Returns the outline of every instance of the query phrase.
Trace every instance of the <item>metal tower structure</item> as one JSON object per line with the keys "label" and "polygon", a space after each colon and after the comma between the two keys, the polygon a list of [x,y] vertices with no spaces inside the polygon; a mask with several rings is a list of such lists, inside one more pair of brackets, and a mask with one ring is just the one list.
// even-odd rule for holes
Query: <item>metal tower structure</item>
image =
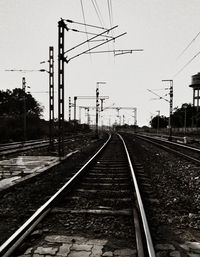
{"label": "metal tower structure", "polygon": [[65,63],[64,56],[64,33],[65,29],[68,30],[68,29],[63,19],[61,19],[58,23],[58,150],[59,156],[64,156],[64,61]]}
{"label": "metal tower structure", "polygon": [[[172,121],[173,105],[173,80],[169,79],[170,80],[161,80],[164,82],[169,82],[170,84],[170,86],[169,90],[170,90],[169,94],[170,98],[168,102],[169,102],[170,106],[169,111],[169,120],[168,124],[169,128],[169,135],[168,140],[171,141],[172,139]],[[161,98],[165,100],[167,99]]]}
{"label": "metal tower structure", "polygon": [[[133,112],[133,116],[132,116],[134,119],[134,125],[137,125],[137,108],[135,107],[106,107],[102,110],[113,109],[115,109],[117,112],[117,117],[119,117],[120,119],[121,120],[121,117],[120,118],[119,112],[121,110],[132,110]],[[121,125],[121,121],[120,121],[120,122]]]}
{"label": "metal tower structure", "polygon": [[[74,111],[74,120],[76,120],[76,115],[77,103],[77,99],[81,99],[92,100],[94,99],[95,101],[96,97],[97,96],[74,96],[74,105],[73,103]],[[109,96],[99,96],[99,98],[102,102],[107,99],[109,99]]]}
{"label": "metal tower structure", "polygon": [[26,131],[27,127],[26,120],[26,82],[25,77],[22,77],[22,82],[23,98],[24,111],[23,124],[23,141],[25,142],[27,138]]}
{"label": "metal tower structure", "polygon": [[50,46],[49,49],[49,140],[50,148],[53,148],[54,146],[54,50],[53,46]]}
{"label": "metal tower structure", "polygon": [[79,121],[81,124],[81,111],[83,108],[86,112],[87,110],[87,122],[89,126],[90,122],[90,110],[96,110],[96,107],[94,106],[75,106],[79,108]]}
{"label": "metal tower structure", "polygon": [[72,106],[71,101],[71,97],[69,97],[69,121],[71,121],[71,108]]}
{"label": "metal tower structure", "polygon": [[[62,19],[58,22],[58,131],[58,149],[59,155],[60,157],[64,156],[64,66],[65,62],[68,63],[73,59],[74,59],[95,49],[111,41],[113,41],[122,36],[126,34],[127,33],[123,33],[119,35],[114,37],[112,36],[108,36],[108,33],[114,29],[118,27],[119,26],[115,26],[109,29],[105,28],[78,22],[73,21],[68,19],[64,19],[60,18]],[[95,34],[96,33],[91,33],[87,32],[87,34],[90,34],[95,35],[85,41],[65,51],[64,47],[65,41],[65,30],[68,31],[70,30],[74,32],[78,32],[82,33],[83,32],[76,29],[74,29],[68,28],[67,23],[74,24],[74,23],[80,25],[87,26],[103,30],[103,32]],[[94,39],[98,37],[103,37],[107,39],[103,42],[92,47],[71,57],[66,56],[66,54],[83,45],[94,40]]]}

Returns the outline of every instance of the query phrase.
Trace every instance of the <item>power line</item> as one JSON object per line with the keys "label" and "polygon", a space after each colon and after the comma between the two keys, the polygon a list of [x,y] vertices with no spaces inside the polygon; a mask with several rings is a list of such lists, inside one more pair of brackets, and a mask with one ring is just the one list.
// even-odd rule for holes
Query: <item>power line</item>
{"label": "power line", "polygon": [[103,24],[102,20],[100,16],[101,16],[100,11],[97,4],[95,0],[91,0],[94,7],[96,13],[98,17],[100,23],[102,27],[104,27]]}
{"label": "power line", "polygon": [[197,38],[200,34],[200,32],[197,33],[197,34],[186,47],[177,58],[178,59],[183,55],[192,44]]}
{"label": "power line", "polygon": [[110,4],[111,16],[111,24],[113,24],[113,11],[112,4],[112,0],[110,0]]}
{"label": "power line", "polygon": [[110,2],[111,1],[107,0],[108,8],[109,15],[110,27],[112,27],[111,17],[111,13]]}
{"label": "power line", "polygon": [[200,51],[196,54],[183,66],[173,77],[174,78],[179,74],[192,62],[200,53]]}
{"label": "power line", "polygon": [[[98,51],[94,51],[90,52],[92,54],[105,53],[110,52],[114,53],[115,57],[116,55],[127,54],[132,54],[132,52],[143,51],[143,49],[129,49],[125,50],[126,49],[122,50],[108,50]],[[87,53],[86,54],[90,53],[89,52]]]}
{"label": "power line", "polygon": [[[104,31],[101,33],[89,39],[89,41],[91,41],[96,38],[103,35],[103,34],[108,33],[114,29],[118,27],[117,25],[115,26],[114,27]],[[65,55],[67,53],[82,45],[88,42],[87,40],[71,48],[64,52]],[[106,43],[108,41],[107,39]]]}
{"label": "power line", "polygon": [[[111,28],[113,23],[112,14],[112,8],[111,4],[112,6],[111,0],[107,0],[108,8],[109,16],[110,26]],[[113,42],[113,51],[115,48],[115,43],[113,40],[112,44]],[[111,32],[112,34],[112,36],[114,36],[113,31]]]}
{"label": "power line", "polygon": [[[83,4],[82,0],[80,0],[82,12],[84,23],[86,24],[86,22],[84,10]],[[85,25],[85,28],[86,36],[88,43],[87,41],[88,46],[88,50],[90,47],[89,43],[88,39],[89,39],[87,30],[87,26]]]}
{"label": "power line", "polygon": [[161,99],[165,100],[165,101],[169,102],[169,100],[161,96],[149,89],[147,89],[147,90],[158,97],[159,97],[158,100]]}
{"label": "power line", "polygon": [[73,59],[80,56],[81,55],[86,53],[92,50],[97,48],[98,47],[107,43],[120,37],[126,34],[126,33],[127,32],[123,33],[115,37],[108,40],[107,41],[93,47],[87,50],[76,55],[72,57],[67,60],[65,58],[66,62],[68,62]]}

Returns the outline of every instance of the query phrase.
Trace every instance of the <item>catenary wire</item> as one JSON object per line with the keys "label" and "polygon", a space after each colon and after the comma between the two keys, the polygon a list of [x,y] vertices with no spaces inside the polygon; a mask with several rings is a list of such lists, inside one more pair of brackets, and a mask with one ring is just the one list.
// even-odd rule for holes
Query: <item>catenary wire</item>
{"label": "catenary wire", "polygon": [[197,33],[197,34],[191,41],[184,49],[177,58],[178,59],[188,50],[186,49],[190,49],[189,48],[192,44],[197,38],[200,34],[200,32]]}
{"label": "catenary wire", "polygon": [[[82,0],[80,0],[82,12],[84,24],[85,23],[86,25],[86,21],[85,16],[84,9]],[[88,33],[87,28],[87,27],[85,24],[84,28],[85,27],[86,36],[88,43],[87,41],[88,46],[88,50],[90,48],[89,41]],[[90,57],[91,59],[91,55],[90,53]]]}
{"label": "catenary wire", "polygon": [[96,13],[98,17],[100,23],[102,27],[104,27],[103,24],[102,20],[100,16],[101,16],[99,10],[98,6],[95,5],[97,4],[95,0],[91,0],[94,7]]}
{"label": "catenary wire", "polygon": [[173,77],[174,78],[179,74],[192,62],[200,53],[200,51],[196,54],[183,66]]}

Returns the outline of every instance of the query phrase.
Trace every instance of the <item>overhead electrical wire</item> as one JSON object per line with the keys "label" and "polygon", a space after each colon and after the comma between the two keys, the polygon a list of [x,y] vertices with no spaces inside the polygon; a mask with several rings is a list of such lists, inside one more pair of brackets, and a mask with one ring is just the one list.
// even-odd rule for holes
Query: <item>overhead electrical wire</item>
{"label": "overhead electrical wire", "polygon": [[[179,74],[193,61],[200,53],[199,51],[197,54],[195,54],[183,67],[172,77],[174,78]],[[177,58],[178,59],[185,53],[198,37],[200,34],[200,32],[197,33],[197,34],[190,42],[181,53]]]}
{"label": "overhead electrical wire", "polygon": [[[86,23],[86,22],[84,10],[83,4],[82,0],[80,0],[82,12],[84,23],[85,25]],[[89,40],[87,28],[86,24],[84,27],[85,27],[85,31],[87,40],[88,42],[87,41],[88,47],[88,49],[90,49]]]}
{"label": "overhead electrical wire", "polygon": [[197,38],[200,34],[200,32],[197,33],[197,34],[185,48],[177,58],[178,59],[183,55],[192,44]]}
{"label": "overhead electrical wire", "polygon": [[108,8],[109,15],[110,27],[112,27],[111,16],[111,11],[110,4],[110,0],[107,0]]}
{"label": "overhead electrical wire", "polygon": [[113,24],[113,11],[112,4],[112,0],[110,0],[110,4],[111,16],[111,24]]}
{"label": "overhead electrical wire", "polygon": [[[103,35],[103,34],[107,33],[112,30],[118,27],[119,26],[114,26],[114,27],[104,31],[101,33],[96,35],[89,39],[89,41],[91,41],[98,37]],[[87,39],[86,41],[82,42],[79,44],[71,48],[64,52],[65,55],[67,53],[82,45],[86,43],[87,43]],[[113,40],[115,39],[114,37]]]}
{"label": "overhead electrical wire", "polygon": [[103,24],[102,18],[101,17],[101,13],[98,6],[96,1],[95,0],[91,0],[94,7],[96,13],[98,17],[100,23],[102,27],[104,27]]}
{"label": "overhead electrical wire", "polygon": [[200,53],[200,51],[196,54],[183,66],[173,77],[174,78],[180,73],[193,61]]}
{"label": "overhead electrical wire", "polygon": [[[112,27],[113,21],[112,5],[112,4],[111,0],[107,0],[108,9],[109,15],[110,27]],[[113,40],[112,45],[113,43],[113,50],[115,50],[115,43]],[[112,32],[112,36],[114,37],[113,30]],[[115,58],[115,55],[114,56]]]}

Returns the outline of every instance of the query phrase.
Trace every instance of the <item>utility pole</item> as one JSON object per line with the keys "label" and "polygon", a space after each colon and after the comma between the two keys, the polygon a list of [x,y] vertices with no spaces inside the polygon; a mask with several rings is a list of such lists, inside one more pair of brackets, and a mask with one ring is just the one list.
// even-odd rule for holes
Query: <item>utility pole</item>
{"label": "utility pole", "polygon": [[76,120],[76,108],[77,96],[74,96],[74,124]]}
{"label": "utility pole", "polygon": [[22,77],[22,82],[23,98],[23,110],[24,108],[23,112],[24,110],[23,121],[23,141],[25,142],[27,137],[26,132],[27,127],[26,120],[26,84],[25,77]]}
{"label": "utility pole", "polygon": [[158,112],[157,119],[157,135],[159,131],[159,127],[160,115],[160,110],[156,111]]}
{"label": "utility pole", "polygon": [[71,97],[69,97],[69,121],[71,121]]}
{"label": "utility pole", "polygon": [[169,135],[168,140],[171,141],[172,141],[172,120],[173,104],[173,80],[161,80],[164,82],[169,82],[170,84],[170,94],[169,92],[170,98],[169,103],[170,103],[169,118]]}
{"label": "utility pole", "polygon": [[90,115],[89,108],[87,108],[87,121],[89,127],[90,125]]}
{"label": "utility pole", "polygon": [[125,125],[125,115],[123,115],[123,124],[121,125]]}
{"label": "utility pole", "polygon": [[184,135],[186,135],[186,131],[187,121],[187,109],[188,105],[187,104],[183,104],[182,107],[184,110]]}
{"label": "utility pole", "polygon": [[[100,27],[83,23],[77,22],[68,19],[64,19],[60,18],[62,19],[58,22],[58,131],[58,146],[59,158],[64,157],[64,66],[65,62],[68,63],[72,60],[103,45],[115,40],[120,37],[121,37],[127,33],[123,33],[115,37],[109,36],[107,34],[114,29],[118,27],[116,26],[115,26],[109,29],[107,29]],[[73,25],[74,23],[80,25],[101,29],[103,30],[103,32],[96,34],[92,33],[93,36],[85,41],[65,51],[64,47],[65,31],[69,31],[70,30],[74,32],[78,32],[82,33],[83,32],[76,29],[74,29],[68,28],[67,23],[69,23]],[[104,42],[94,46],[93,47],[82,52],[80,52],[71,57],[68,57],[69,52],[93,40],[98,37],[98,38],[102,37],[106,37],[106,41],[105,39]]]}
{"label": "utility pole", "polygon": [[96,130],[96,137],[98,137],[98,121],[99,107],[99,85],[97,82],[96,91],[96,127],[95,132]]}
{"label": "utility pole", "polygon": [[65,29],[69,30],[63,20],[62,18],[58,23],[58,149],[59,157],[63,157],[64,155],[64,60],[65,62],[64,57],[64,31]]}
{"label": "utility pole", "polygon": [[53,46],[50,46],[49,49],[49,85],[49,139],[50,149],[54,149],[54,50]]}
{"label": "utility pole", "polygon": [[79,124],[81,124],[81,107],[79,105]]}
{"label": "utility pole", "polygon": [[99,135],[97,134],[99,134],[98,129],[99,112],[99,85],[102,84],[106,84],[106,82],[97,82],[96,85],[96,130],[95,128],[96,134],[97,139]]}

